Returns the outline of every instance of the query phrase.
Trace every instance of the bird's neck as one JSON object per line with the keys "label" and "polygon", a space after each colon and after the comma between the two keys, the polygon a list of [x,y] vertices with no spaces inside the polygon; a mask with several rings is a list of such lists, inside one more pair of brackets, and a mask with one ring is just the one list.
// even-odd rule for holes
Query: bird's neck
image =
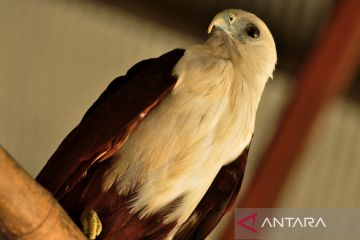
{"label": "bird's neck", "polygon": [[217,36],[215,37],[210,37],[203,47],[209,49],[208,54],[209,52],[210,57],[218,58],[219,62],[224,60],[228,62],[232,65],[233,73],[233,80],[230,84],[230,93],[231,101],[234,111],[240,111],[244,104],[240,99],[247,101],[251,111],[256,112],[262,94],[266,83],[271,74],[269,73],[273,71],[268,69],[268,64],[262,61],[262,57],[249,54],[248,53],[245,48],[239,48],[235,47],[233,42],[229,41],[229,39]]}

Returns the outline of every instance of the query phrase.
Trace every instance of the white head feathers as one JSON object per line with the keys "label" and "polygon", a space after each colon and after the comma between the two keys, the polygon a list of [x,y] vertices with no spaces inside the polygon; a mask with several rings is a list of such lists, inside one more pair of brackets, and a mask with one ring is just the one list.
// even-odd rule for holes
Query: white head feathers
{"label": "white head feathers", "polygon": [[223,55],[224,58],[231,58],[236,68],[237,63],[244,65],[245,63],[248,72],[249,70],[263,73],[267,76],[266,80],[271,77],[277,60],[277,54],[274,40],[270,31],[264,22],[255,15],[246,11],[235,9],[229,9],[221,12],[215,16],[209,26],[208,31],[212,35],[207,42],[214,48],[221,50],[222,51],[215,51]]}

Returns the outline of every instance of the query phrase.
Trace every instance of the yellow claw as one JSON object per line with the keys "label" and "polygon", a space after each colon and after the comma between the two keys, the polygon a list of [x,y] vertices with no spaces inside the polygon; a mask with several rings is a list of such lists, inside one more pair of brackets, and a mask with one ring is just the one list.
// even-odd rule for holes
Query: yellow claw
{"label": "yellow claw", "polygon": [[95,240],[97,236],[99,236],[102,230],[102,225],[100,220],[96,212],[92,210],[91,210],[87,212],[83,212],[83,213],[80,220],[82,225],[83,232],[87,235],[90,240]]}

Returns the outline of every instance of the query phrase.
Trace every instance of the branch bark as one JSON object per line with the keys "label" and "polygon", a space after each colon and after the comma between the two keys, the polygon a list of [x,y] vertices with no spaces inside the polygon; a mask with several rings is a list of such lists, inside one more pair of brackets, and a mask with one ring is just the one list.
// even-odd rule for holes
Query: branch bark
{"label": "branch bark", "polygon": [[4,149],[0,146],[0,231],[4,233],[9,239],[34,240],[40,239],[55,240],[76,240],[87,240],[83,234],[72,221],[54,198],[29,175],[6,153]]}

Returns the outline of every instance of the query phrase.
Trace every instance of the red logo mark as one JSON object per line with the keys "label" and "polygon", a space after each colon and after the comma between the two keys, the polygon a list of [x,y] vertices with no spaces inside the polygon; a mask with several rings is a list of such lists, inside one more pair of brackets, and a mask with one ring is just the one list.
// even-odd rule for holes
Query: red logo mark
{"label": "red logo mark", "polygon": [[[254,228],[254,226],[256,222],[257,213],[254,213],[244,218],[239,220],[238,222],[237,220],[237,224],[250,231],[254,233],[257,233],[257,229]],[[246,224],[245,222],[250,221],[248,220],[252,220],[251,225]]]}

